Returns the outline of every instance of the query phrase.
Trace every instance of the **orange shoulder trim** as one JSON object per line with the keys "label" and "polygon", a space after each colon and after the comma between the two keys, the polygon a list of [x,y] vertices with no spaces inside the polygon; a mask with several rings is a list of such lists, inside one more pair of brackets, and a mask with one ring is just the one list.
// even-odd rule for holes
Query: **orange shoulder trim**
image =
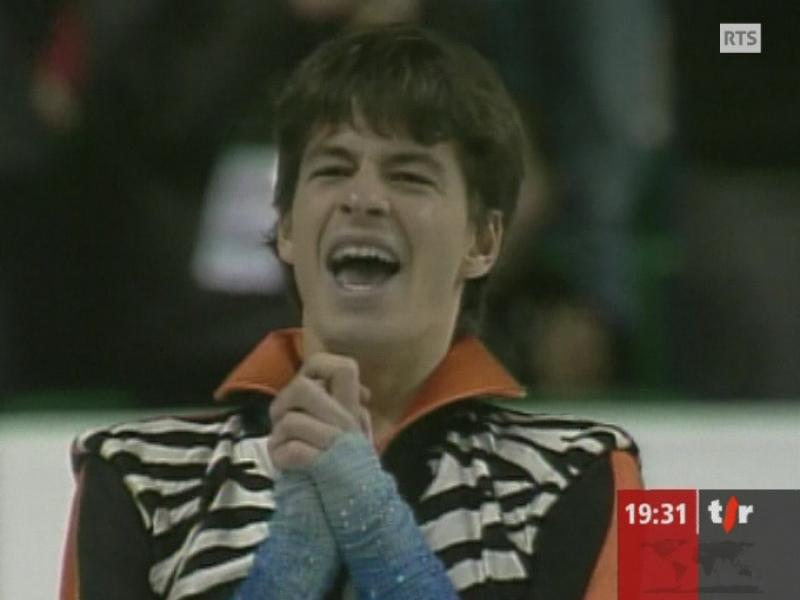
{"label": "orange shoulder trim", "polygon": [[299,369],[302,362],[302,330],[298,328],[289,328],[269,333],[231,372],[213,394],[216,400],[224,400],[227,395],[234,392],[255,391],[275,395],[288,383]]}
{"label": "orange shoulder trim", "polygon": [[70,512],[67,536],[62,558],[62,570],[59,596],[59,600],[79,600],[80,596],[78,554],[78,532],[80,512],[80,505],[84,484],[84,473],[82,469],[77,476],[77,483],[73,498]]}

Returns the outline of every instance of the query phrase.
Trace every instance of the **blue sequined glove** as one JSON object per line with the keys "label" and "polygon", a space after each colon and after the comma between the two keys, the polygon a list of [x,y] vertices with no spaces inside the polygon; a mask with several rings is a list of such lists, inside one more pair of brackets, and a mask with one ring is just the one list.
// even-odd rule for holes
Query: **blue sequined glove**
{"label": "blue sequined glove", "polygon": [[275,493],[277,508],[269,525],[269,534],[256,551],[254,563],[247,578],[238,589],[232,600],[320,600],[332,586],[340,563],[335,543],[321,506],[313,481],[306,472],[290,471],[282,474],[276,482]]}
{"label": "blue sequined glove", "polygon": [[409,507],[400,496],[393,478],[383,470],[371,444],[363,434],[345,433],[338,437],[332,447],[323,453],[310,469],[321,500],[323,509],[341,556],[348,568],[360,600],[379,598],[383,600],[446,600],[459,598],[441,562],[429,547]]}

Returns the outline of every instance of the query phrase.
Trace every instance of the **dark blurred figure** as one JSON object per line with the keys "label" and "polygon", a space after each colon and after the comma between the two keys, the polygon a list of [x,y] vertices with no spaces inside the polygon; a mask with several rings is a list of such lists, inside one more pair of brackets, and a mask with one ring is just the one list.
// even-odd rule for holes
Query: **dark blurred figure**
{"label": "dark blurred figure", "polygon": [[[40,153],[21,165],[21,149],[4,150],[4,172],[11,172],[13,222],[8,251],[3,252],[9,283],[4,280],[5,320],[11,323],[4,339],[10,351],[6,373],[11,389],[22,390],[72,387],[131,386],[166,403],[178,403],[198,389],[208,392],[230,363],[219,364],[237,343],[250,344],[269,326],[283,324],[288,318],[283,299],[231,298],[197,290],[188,268],[205,185],[219,148],[236,130],[268,83],[313,45],[320,33],[290,27],[291,15],[283,3],[243,2],[195,2],[191,10],[163,1],[101,1],[54,3],[37,21],[39,37],[26,36],[26,46],[9,58],[17,77],[5,116],[22,133],[12,138],[25,141]],[[67,90],[47,85],[38,96],[44,105],[37,108],[37,69],[65,58],[60,38],[67,37],[80,49],[71,67],[81,72],[80,85]],[[48,153],[30,141],[53,134],[42,124],[42,112],[59,112],[47,103],[67,91],[73,114]],[[20,6],[3,24],[21,36],[19,22],[31,15]],[[268,139],[268,121],[247,130],[254,139]]]}
{"label": "dark blurred figure", "polygon": [[[44,87],[68,83],[71,65],[54,62],[48,52],[52,24],[60,9],[61,2],[55,0],[21,1],[0,3],[0,397],[5,397],[10,389],[20,384],[21,372],[35,372],[38,352],[45,360],[38,366],[43,371],[60,369],[58,365],[46,361],[47,352],[40,352],[57,333],[57,324],[69,311],[64,309],[70,300],[54,294],[42,297],[49,285],[59,286],[69,278],[64,268],[69,263],[64,249],[53,243],[64,228],[66,215],[62,205],[52,201],[55,156],[67,123],[58,117],[69,112],[67,99],[61,108],[39,102]],[[37,318],[48,325],[35,329],[31,325]],[[66,54],[72,51],[67,40],[61,38],[57,43],[66,43]]]}
{"label": "dark blurred figure", "polygon": [[[520,376],[533,384],[561,391],[600,390],[618,384],[652,384],[663,377],[664,364],[645,370],[639,354],[659,352],[664,331],[650,331],[650,340],[643,335],[649,323],[662,321],[659,307],[648,303],[643,292],[653,265],[641,259],[653,235],[665,235],[669,225],[663,221],[652,232],[641,225],[660,210],[659,199],[652,191],[654,178],[664,177],[664,153],[671,126],[667,84],[667,24],[662,5],[654,0],[533,2],[510,0],[496,3],[493,52],[518,98],[528,108],[535,139],[539,140],[546,186],[534,183],[532,191],[523,201],[534,205],[511,232],[504,281],[497,281],[493,314],[500,339],[493,345],[502,356],[502,338],[520,331],[528,351],[516,349],[517,357],[504,357],[520,365]],[[506,306],[510,295],[515,308],[533,302],[527,327],[521,327],[517,310]]]}
{"label": "dark blurred figure", "polygon": [[[683,166],[677,206],[682,216],[681,232],[685,255],[684,275],[677,300],[680,353],[678,359],[681,380],[690,390],[708,397],[800,397],[800,142],[800,53],[797,48],[800,8],[789,2],[756,3],[739,0],[696,2],[673,0],[670,4],[674,18],[679,137]],[[762,50],[760,54],[719,54],[719,23],[762,23]]]}

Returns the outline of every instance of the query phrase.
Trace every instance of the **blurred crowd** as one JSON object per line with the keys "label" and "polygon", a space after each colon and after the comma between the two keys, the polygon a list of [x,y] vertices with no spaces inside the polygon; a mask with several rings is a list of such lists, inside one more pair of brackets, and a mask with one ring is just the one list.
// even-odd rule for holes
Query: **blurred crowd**
{"label": "blurred crowd", "polygon": [[[275,218],[268,203],[275,158],[271,146],[270,104],[291,69],[319,42],[345,27],[414,20],[472,45],[496,64],[524,113],[532,139],[518,214],[490,291],[485,340],[524,383],[548,394],[653,390],[714,398],[800,396],[800,83],[794,39],[800,12],[786,3],[632,0],[227,0],[3,0],[0,13],[0,398],[38,390],[131,389],[140,403],[171,405],[203,402],[227,370],[270,329],[297,323],[297,316],[283,297],[277,266],[262,242]],[[725,55],[718,53],[718,24],[726,22],[763,22],[763,50],[761,55]]]}

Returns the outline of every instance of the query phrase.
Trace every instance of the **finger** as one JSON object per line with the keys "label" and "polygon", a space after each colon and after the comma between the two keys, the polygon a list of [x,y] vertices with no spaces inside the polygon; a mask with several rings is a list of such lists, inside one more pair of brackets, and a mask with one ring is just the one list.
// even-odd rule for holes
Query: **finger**
{"label": "finger", "polygon": [[326,386],[333,397],[355,416],[359,402],[360,394],[359,369],[356,361],[349,357],[323,353],[318,353],[310,357],[304,364],[302,371],[309,377],[322,379],[326,382]]}
{"label": "finger", "polygon": [[322,397],[328,395],[323,386],[317,381],[313,380],[301,375],[297,375],[277,394],[270,404],[269,409],[269,415],[273,424],[279,421],[285,414],[291,410],[305,410],[304,404],[313,402],[312,398]]}
{"label": "finger", "polygon": [[274,467],[281,471],[294,470],[304,470],[309,468],[316,460],[321,452],[318,449],[300,440],[291,439],[281,444],[271,451],[270,456]]}
{"label": "finger", "polygon": [[287,415],[290,411],[302,411],[314,416],[321,421],[328,423],[341,429],[352,429],[357,422],[353,416],[343,407],[324,389],[320,383],[301,374],[282,390],[271,403],[269,413],[273,426]]}
{"label": "finger", "polygon": [[362,407],[360,422],[362,432],[372,443],[373,439],[371,420],[371,417],[369,411]]}
{"label": "finger", "polygon": [[361,386],[359,381],[357,366],[354,370],[348,366],[334,370],[331,379],[331,394],[352,414],[357,415],[357,410],[360,409],[360,390]]}
{"label": "finger", "polygon": [[273,449],[291,440],[299,440],[321,451],[325,450],[331,446],[337,434],[341,433],[339,429],[319,420],[312,415],[299,411],[290,411],[278,422],[274,426],[268,442],[268,449]]}

